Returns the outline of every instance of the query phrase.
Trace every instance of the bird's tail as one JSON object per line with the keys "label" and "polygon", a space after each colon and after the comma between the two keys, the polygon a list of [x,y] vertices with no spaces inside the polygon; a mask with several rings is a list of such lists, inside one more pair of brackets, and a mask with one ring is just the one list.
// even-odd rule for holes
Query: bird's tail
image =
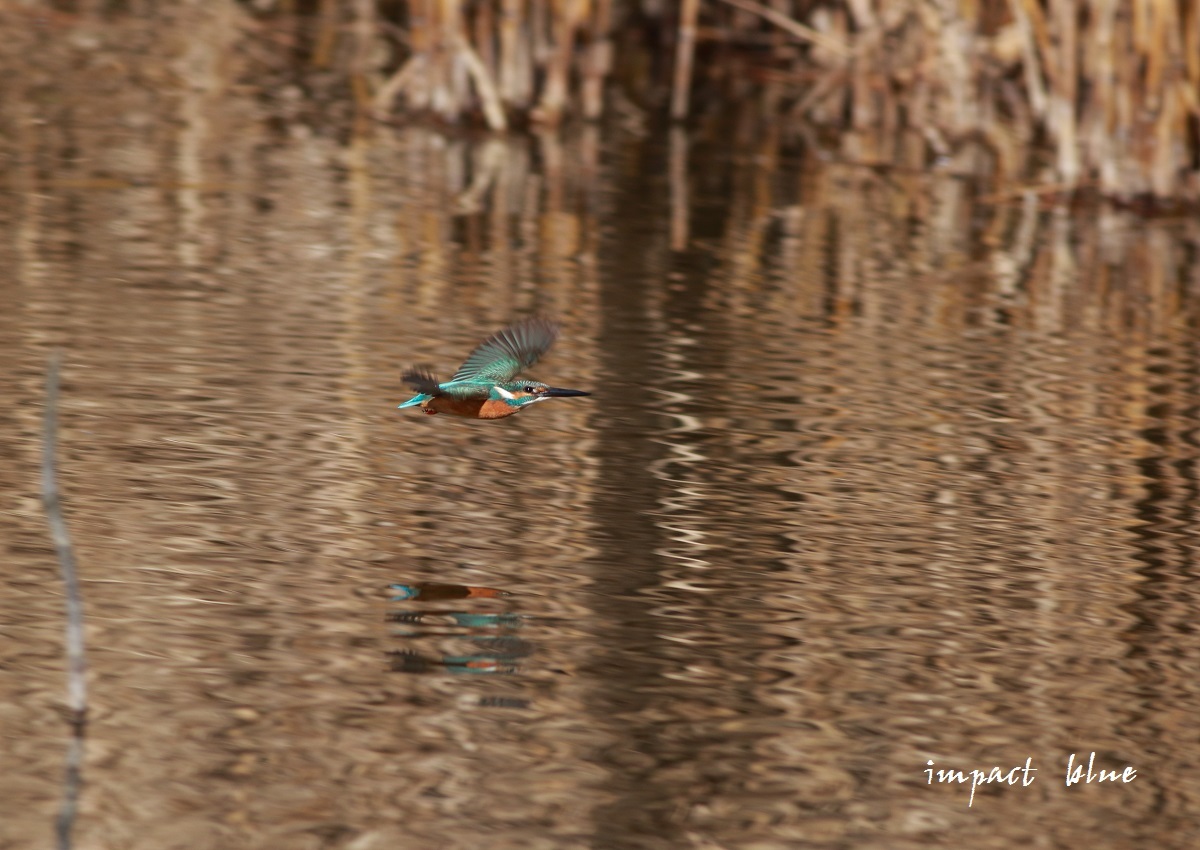
{"label": "bird's tail", "polygon": [[402,376],[403,381],[419,393],[431,396],[440,395],[440,388],[439,383],[428,367],[422,366],[415,366],[407,370]]}

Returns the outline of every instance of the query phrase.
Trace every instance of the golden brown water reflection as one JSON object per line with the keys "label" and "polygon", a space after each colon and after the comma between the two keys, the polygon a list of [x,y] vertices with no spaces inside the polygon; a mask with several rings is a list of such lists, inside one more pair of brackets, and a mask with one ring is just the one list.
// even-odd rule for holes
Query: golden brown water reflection
{"label": "golden brown water reflection", "polygon": [[[469,142],[414,128],[368,132],[346,143],[292,120],[267,120],[218,59],[226,22],[183,42],[73,29],[32,69],[4,76],[0,345],[7,570],[0,586],[0,848],[48,844],[64,750],[61,591],[36,493],[43,371],[50,351],[65,352],[61,473],[86,591],[93,709],[78,846],[93,848],[642,848],[1193,847],[1200,822],[1196,608],[1199,225],[1098,212],[1072,217],[1025,200],[985,202],[980,184],[947,174],[891,173],[820,160],[738,159],[711,142],[595,132]],[[401,368],[416,359],[452,369],[476,340],[515,316],[537,311],[561,316],[567,333],[535,374],[596,393],[486,425],[399,412]],[[1033,758],[1033,785],[967,787],[926,783],[925,768],[1010,768]],[[1099,766],[1137,768],[1133,783],[1064,786],[1066,757],[1095,751]],[[140,49],[173,55],[172,73],[119,60]]]}

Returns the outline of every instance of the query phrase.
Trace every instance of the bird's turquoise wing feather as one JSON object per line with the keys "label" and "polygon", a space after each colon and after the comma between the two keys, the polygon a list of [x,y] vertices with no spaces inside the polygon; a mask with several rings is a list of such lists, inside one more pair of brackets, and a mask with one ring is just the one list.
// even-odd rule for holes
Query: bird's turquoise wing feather
{"label": "bird's turquoise wing feather", "polygon": [[444,392],[450,392],[450,387],[459,382],[483,384],[485,395],[492,383],[504,383],[512,380],[519,372],[535,363],[553,344],[559,333],[559,324],[540,317],[531,317],[501,330],[486,339],[473,351],[447,384],[440,385]]}
{"label": "bird's turquoise wing feather", "polygon": [[447,396],[460,400],[488,398],[492,385],[490,381],[479,383],[453,381],[445,383],[439,383],[428,367],[418,366],[410,369],[403,374],[402,379],[416,391],[417,395],[400,405],[401,408],[419,405],[424,401],[437,396]]}
{"label": "bird's turquoise wing feather", "polygon": [[451,381],[440,385],[440,394],[459,400],[478,399],[484,399],[488,398],[492,387],[492,383],[458,382]]}

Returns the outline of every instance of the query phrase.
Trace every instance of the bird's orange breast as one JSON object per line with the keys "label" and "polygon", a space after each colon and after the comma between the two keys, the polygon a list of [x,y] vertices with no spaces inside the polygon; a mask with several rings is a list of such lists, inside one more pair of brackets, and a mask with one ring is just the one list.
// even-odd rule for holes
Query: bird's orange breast
{"label": "bird's orange breast", "polygon": [[427,414],[444,413],[468,418],[487,419],[498,419],[517,413],[519,408],[511,406],[502,401],[490,399],[468,399],[464,400],[454,399],[447,396],[437,396],[422,403],[421,406]]}

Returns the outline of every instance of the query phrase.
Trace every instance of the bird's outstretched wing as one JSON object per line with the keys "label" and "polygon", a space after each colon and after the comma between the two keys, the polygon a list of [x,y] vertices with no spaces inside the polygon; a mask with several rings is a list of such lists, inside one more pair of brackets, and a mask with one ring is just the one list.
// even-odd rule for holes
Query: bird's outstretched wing
{"label": "bird's outstretched wing", "polygon": [[536,316],[521,321],[499,331],[486,339],[473,351],[451,379],[451,383],[460,381],[498,383],[510,382],[519,372],[535,363],[553,344],[559,333],[559,325],[552,321]]}

